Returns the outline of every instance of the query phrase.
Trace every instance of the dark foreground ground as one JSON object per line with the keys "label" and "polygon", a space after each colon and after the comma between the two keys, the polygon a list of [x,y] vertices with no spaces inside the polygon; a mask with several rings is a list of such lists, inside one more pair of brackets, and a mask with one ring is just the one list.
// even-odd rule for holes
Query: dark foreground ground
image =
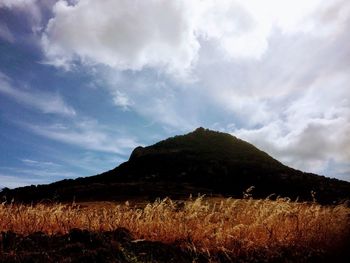
{"label": "dark foreground ground", "polygon": [[350,250],[350,247],[345,246],[338,251],[328,252],[308,249],[300,247],[286,248],[266,248],[256,249],[247,254],[243,252],[233,257],[229,251],[225,252],[219,252],[205,253],[197,251],[191,247],[190,241],[181,241],[177,244],[165,244],[158,242],[153,242],[142,240],[134,240],[128,230],[120,228],[112,232],[95,233],[76,229],[71,230],[69,234],[49,236],[39,232],[27,236],[17,235],[11,232],[2,233],[0,239],[0,262],[102,262],[174,262],[178,263],[185,262],[333,262],[349,262],[350,257],[350,253],[345,250]]}

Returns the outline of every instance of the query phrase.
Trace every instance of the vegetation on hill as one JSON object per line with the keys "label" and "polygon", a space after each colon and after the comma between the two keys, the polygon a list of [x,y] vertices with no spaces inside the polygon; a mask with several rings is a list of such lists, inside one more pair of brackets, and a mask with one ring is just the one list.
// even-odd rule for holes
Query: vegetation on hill
{"label": "vegetation on hill", "polygon": [[173,137],[147,147],[137,147],[132,153],[129,160],[112,170],[99,175],[71,180],[65,180],[48,185],[32,186],[12,190],[8,189],[3,190],[0,195],[7,199],[22,202],[36,202],[46,199],[58,201],[111,200],[126,200],[132,198],[141,198],[152,200],[158,197],[186,198],[191,194],[223,195],[227,196],[240,197],[245,189],[251,186],[255,186],[254,194],[255,198],[264,198],[272,194],[302,200],[312,200],[311,191],[318,201],[325,204],[338,203],[350,198],[350,183],[338,180],[299,171],[286,166],[252,145],[229,134],[199,128],[189,134]]}

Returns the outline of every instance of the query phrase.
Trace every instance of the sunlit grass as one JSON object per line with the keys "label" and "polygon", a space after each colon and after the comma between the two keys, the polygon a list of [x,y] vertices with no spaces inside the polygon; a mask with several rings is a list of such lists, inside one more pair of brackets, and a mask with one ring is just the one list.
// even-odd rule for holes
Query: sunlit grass
{"label": "sunlit grass", "polygon": [[68,205],[59,204],[49,205],[39,204],[31,206],[10,204],[0,204],[0,231],[12,231],[16,233],[25,235],[40,231],[50,235],[59,233],[64,234],[75,228],[86,229],[92,231],[111,231],[123,226],[130,230],[135,239],[142,239],[158,241],[166,243],[175,243],[181,246],[189,246],[198,251],[206,253],[211,253],[219,251],[226,251],[231,254],[237,255],[258,249],[271,249],[283,247],[303,247],[313,249],[329,250],[343,244],[349,236],[350,224],[350,209],[344,205],[330,206],[322,206],[315,203],[301,203],[293,202],[287,199],[278,199],[278,201],[245,199],[208,199],[201,197],[180,203],[169,199],[160,200],[147,204],[142,208],[134,207],[127,203],[104,206],[102,202],[100,206],[82,207],[76,204]]}

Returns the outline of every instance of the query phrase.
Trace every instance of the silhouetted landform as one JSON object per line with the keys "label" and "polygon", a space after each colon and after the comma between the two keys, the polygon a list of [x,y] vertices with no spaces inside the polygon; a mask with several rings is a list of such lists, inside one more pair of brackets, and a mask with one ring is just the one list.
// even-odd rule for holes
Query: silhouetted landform
{"label": "silhouetted landform", "polygon": [[[186,198],[191,194],[195,195],[199,194],[229,196],[241,198],[245,189],[254,186],[254,190],[251,194],[255,198],[265,198],[273,193],[272,198],[278,196],[305,201],[311,201],[315,198],[320,203],[329,204],[350,199],[350,183],[296,170],[286,166],[251,144],[228,134],[199,128],[194,131],[185,135],[172,137],[147,147],[138,147],[134,149],[128,161],[110,171],[94,176],[60,181],[47,185],[30,186],[13,189],[4,189],[0,194],[4,199],[27,203],[45,200],[54,201],[82,201],[144,199],[153,200],[159,197]],[[311,195],[312,190],[315,194]]]}

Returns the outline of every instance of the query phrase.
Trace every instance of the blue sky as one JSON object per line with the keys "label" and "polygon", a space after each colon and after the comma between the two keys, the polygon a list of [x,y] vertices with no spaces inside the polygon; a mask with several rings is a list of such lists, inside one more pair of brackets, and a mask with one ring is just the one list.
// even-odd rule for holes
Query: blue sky
{"label": "blue sky", "polygon": [[350,2],[341,0],[329,1],[312,0],[308,1],[247,0],[243,1],[186,0],[180,1],[154,0],[106,0],[102,1],[82,0],[63,1],[47,0],[0,0],[0,188],[52,182],[61,179],[93,175],[113,168],[128,158],[133,148],[139,145],[148,145],[173,135],[186,133],[200,126],[230,133],[252,143],[289,166],[306,171],[350,181],[350,46]]}

